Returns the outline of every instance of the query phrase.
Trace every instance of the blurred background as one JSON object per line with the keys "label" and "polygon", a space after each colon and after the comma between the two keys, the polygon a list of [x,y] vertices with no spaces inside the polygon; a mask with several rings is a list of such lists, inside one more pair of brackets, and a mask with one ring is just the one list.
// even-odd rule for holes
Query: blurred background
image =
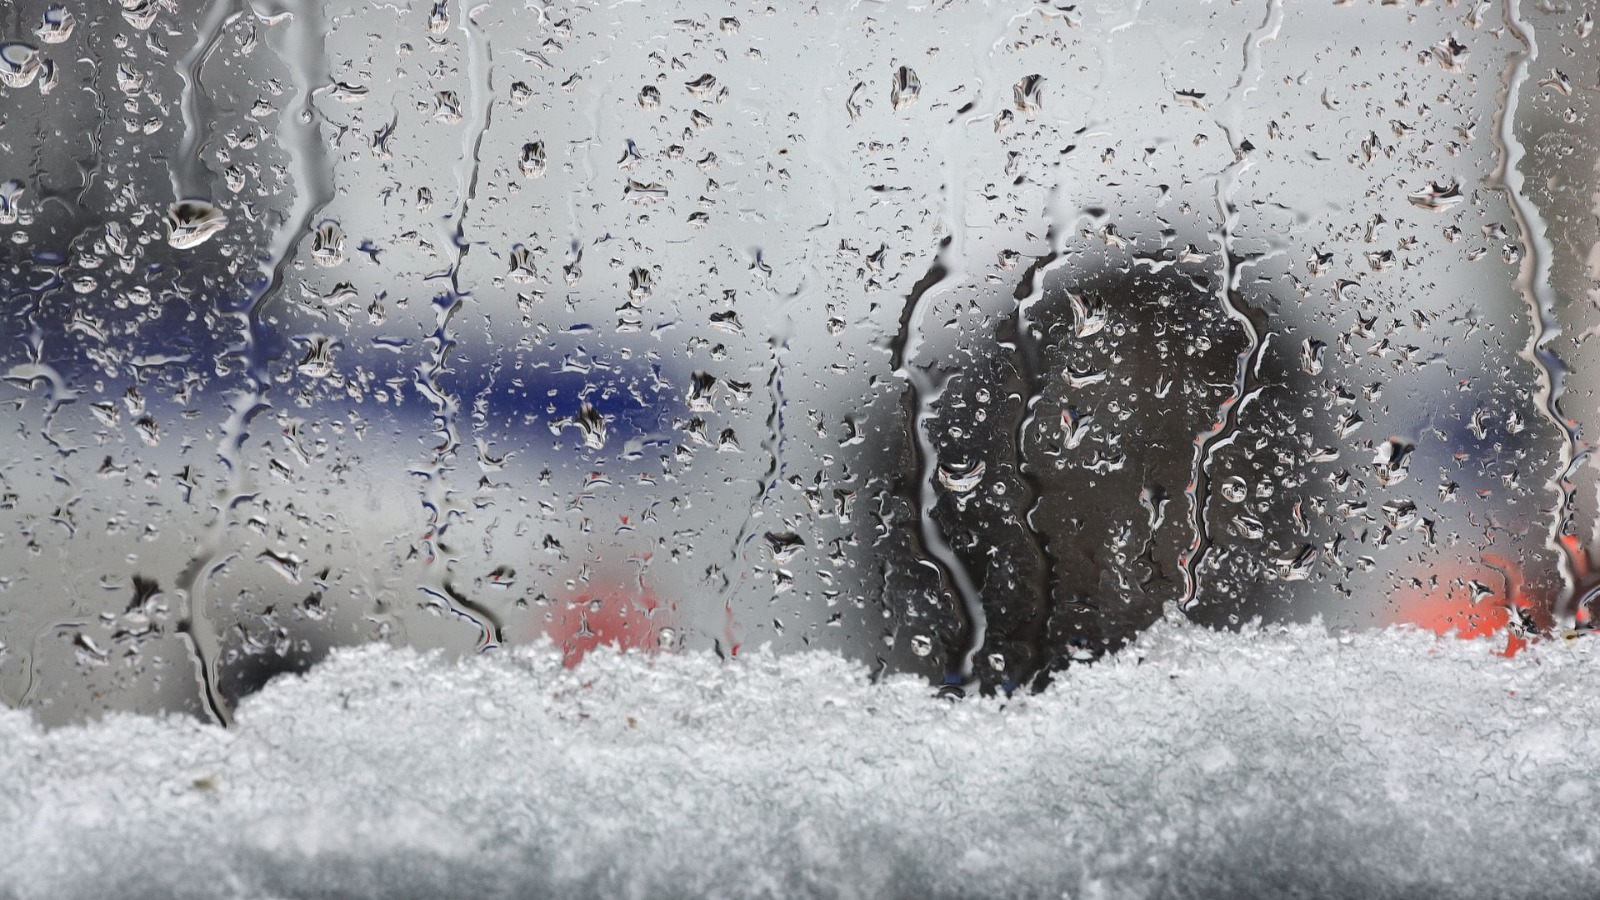
{"label": "blurred background", "polygon": [[400,0],[16,0],[0,17],[0,509],[0,699],[59,724],[114,710],[177,711],[227,722],[235,703],[278,673],[306,670],[335,646],[381,641],[465,654],[552,638],[572,662],[601,642],[655,651],[822,648],[968,690],[1010,690],[1118,648],[1169,609],[1215,627],[1318,617],[1339,628],[1411,623],[1464,635],[1583,626],[1600,496],[1583,429],[1595,418],[1590,337],[1600,331],[1595,37],[1582,4],[1459,2],[961,3],[567,3]]}

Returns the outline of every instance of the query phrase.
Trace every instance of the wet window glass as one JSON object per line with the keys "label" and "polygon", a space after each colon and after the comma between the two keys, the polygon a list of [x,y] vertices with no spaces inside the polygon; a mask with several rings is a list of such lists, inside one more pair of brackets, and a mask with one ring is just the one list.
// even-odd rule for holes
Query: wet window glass
{"label": "wet window glass", "polygon": [[1599,485],[1590,446],[1597,329],[1595,36],[1583,4],[1460,2],[648,4],[230,0],[17,0],[0,21],[0,699],[55,724],[120,710],[177,712],[227,722],[240,698],[345,646],[378,642],[468,654],[551,639],[571,663],[603,643],[655,653],[822,649],[967,693],[1030,689],[1125,645],[1168,614],[1225,630],[1257,619],[1526,638],[1586,627]]}

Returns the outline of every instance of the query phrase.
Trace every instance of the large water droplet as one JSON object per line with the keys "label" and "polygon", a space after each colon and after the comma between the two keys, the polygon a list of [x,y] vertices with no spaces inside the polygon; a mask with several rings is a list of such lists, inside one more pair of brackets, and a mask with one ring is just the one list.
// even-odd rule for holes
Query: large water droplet
{"label": "large water droplet", "polygon": [[520,170],[525,177],[534,178],[542,177],[546,170],[546,153],[543,141],[535,141],[524,144],[522,148],[519,164]]}
{"label": "large water droplet", "polygon": [[0,43],[0,81],[12,88],[25,88],[33,82],[41,70],[42,60],[37,49],[30,45],[18,42]]}
{"label": "large water droplet", "polygon": [[792,532],[767,532],[764,537],[767,548],[774,561],[780,563],[786,563],[791,561],[805,549],[804,541],[796,534]]}
{"label": "large water droplet", "polygon": [[983,481],[987,465],[981,460],[963,460],[950,463],[941,463],[937,470],[937,477],[940,484],[952,493],[963,494],[971,492]]}
{"label": "large water droplet", "polygon": [[1031,116],[1039,113],[1042,109],[1042,91],[1045,80],[1041,75],[1032,74],[1024,77],[1015,85],[1013,90],[1014,104],[1017,110]]}
{"label": "large water droplet", "polygon": [[342,263],[345,235],[339,224],[330,220],[324,222],[313,232],[311,252],[313,261],[322,266],[333,267]]}
{"label": "large water droplet", "polygon": [[586,447],[593,450],[599,450],[604,448],[606,442],[608,430],[608,418],[600,413],[592,404],[585,402],[582,407],[576,421]]}
{"label": "large water droplet", "polygon": [[899,66],[895,71],[892,79],[890,99],[892,107],[896,110],[901,110],[915,103],[920,95],[921,83],[916,73],[909,66]]}
{"label": "large water droplet", "polygon": [[17,221],[19,213],[19,199],[25,188],[22,182],[13,179],[0,183],[0,224],[11,224]]}
{"label": "large water droplet", "polygon": [[167,216],[167,243],[177,249],[188,249],[200,245],[225,228],[227,220],[215,206],[203,200],[182,200],[169,206]]}
{"label": "large water droplet", "polygon": [[76,21],[72,13],[59,5],[52,5],[44,11],[40,25],[34,32],[41,42],[48,44],[59,44],[69,39],[74,29]]}

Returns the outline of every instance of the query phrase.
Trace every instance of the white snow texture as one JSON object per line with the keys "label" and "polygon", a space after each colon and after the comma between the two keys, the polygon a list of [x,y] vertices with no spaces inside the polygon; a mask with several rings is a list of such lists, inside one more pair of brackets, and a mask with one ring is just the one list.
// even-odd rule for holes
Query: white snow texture
{"label": "white snow texture", "polygon": [[1319,626],[1274,627],[1227,635],[1165,622],[1121,656],[1070,671],[1043,695],[940,701],[924,682],[897,678],[872,686],[862,669],[833,656],[594,655],[570,672],[549,647],[457,663],[378,646],[340,652],[306,677],[281,678],[242,706],[235,729],[132,716],[44,732],[24,712],[0,711],[0,897],[265,897],[1600,897],[1596,656],[1587,640],[1539,644],[1508,661],[1490,645],[1401,630],[1336,637]]}

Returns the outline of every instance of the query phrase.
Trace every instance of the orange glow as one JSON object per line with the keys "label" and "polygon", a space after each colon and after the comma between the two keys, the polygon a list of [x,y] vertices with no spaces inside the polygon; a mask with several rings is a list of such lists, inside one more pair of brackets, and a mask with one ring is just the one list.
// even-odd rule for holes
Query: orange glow
{"label": "orange glow", "polygon": [[545,633],[562,649],[564,666],[571,668],[598,646],[606,645],[625,650],[655,651],[659,646],[658,635],[665,609],[651,591],[634,586],[626,588],[598,588],[590,586],[584,589],[573,599],[554,605]]}
{"label": "orange glow", "polygon": [[[1511,625],[1511,610],[1527,611],[1539,627],[1549,627],[1548,614],[1527,594],[1519,568],[1505,558],[1492,554],[1484,554],[1483,564],[1494,572],[1493,579],[1482,579],[1482,571],[1457,573],[1449,585],[1430,586],[1426,584],[1405,589],[1396,594],[1394,624],[1410,624],[1433,631],[1441,636],[1452,635],[1462,639],[1485,638],[1504,631],[1508,641],[1501,655],[1512,658],[1529,642],[1507,626]],[[1502,590],[1475,603],[1464,584],[1473,578],[1490,583],[1501,581]]]}

